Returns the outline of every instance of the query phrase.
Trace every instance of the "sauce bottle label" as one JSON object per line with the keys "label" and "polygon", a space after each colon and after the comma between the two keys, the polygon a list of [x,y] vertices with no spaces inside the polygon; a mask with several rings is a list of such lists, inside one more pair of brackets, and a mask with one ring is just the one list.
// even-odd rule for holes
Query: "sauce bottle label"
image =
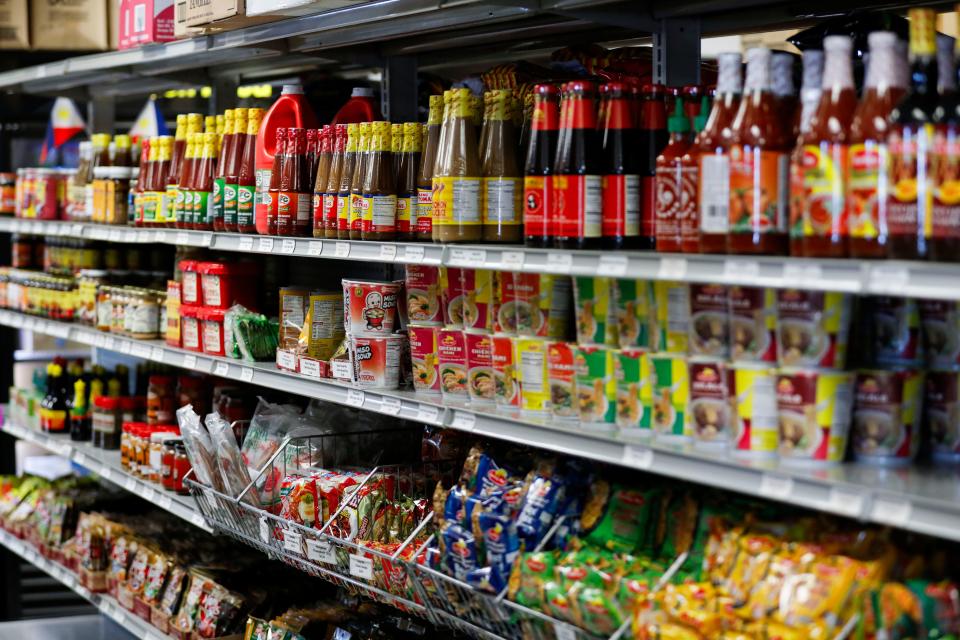
{"label": "sauce bottle label", "polygon": [[177,189],[174,201],[174,219],[178,220],[182,218],[183,214],[186,192],[178,186]]}
{"label": "sauce bottle label", "polygon": [[224,216],[224,202],[225,180],[224,178],[215,178],[213,183],[212,204],[213,217],[211,221],[216,220],[222,220]]}
{"label": "sauce bottle label", "polygon": [[789,166],[789,155],[781,152],[758,149],[742,145],[733,145],[730,152],[730,232],[751,234],[782,233],[786,231],[786,224]]}
{"label": "sauce bottle label", "polygon": [[324,229],[325,223],[324,212],[324,195],[319,193],[314,193],[312,197],[312,218],[313,222],[312,227],[315,230],[320,230]]}
{"label": "sauce bottle label", "polygon": [[142,209],[142,219],[145,224],[154,224],[156,221],[157,200],[155,192],[144,192],[141,197]]}
{"label": "sauce bottle label", "polygon": [[278,228],[286,228],[291,234],[295,228],[304,229],[309,227],[310,221],[312,198],[311,194],[283,191],[278,193],[277,200],[277,222]]}
{"label": "sauce bottle label", "polygon": [[[683,190],[681,194],[682,209],[680,219],[680,235],[683,252],[699,252],[700,242],[700,233],[698,203],[698,190],[699,186],[698,165],[685,163],[683,167],[682,181],[681,185]],[[696,163],[696,160],[690,160],[691,163]]]}
{"label": "sauce bottle label", "polygon": [[602,176],[578,175],[561,175],[552,177],[554,199],[552,235],[575,238],[591,238],[600,237],[602,232]]}
{"label": "sauce bottle label", "polygon": [[396,195],[364,194],[361,207],[361,231],[366,232],[396,232],[396,217],[397,199]]}
{"label": "sauce bottle label", "polygon": [[166,195],[166,209],[163,223],[175,221],[176,204],[180,198],[180,192],[177,185],[167,185],[165,193]]}
{"label": "sauce bottle label", "polygon": [[193,224],[200,225],[206,225],[212,222],[214,210],[213,207],[213,200],[210,192],[194,192],[193,203]]}
{"label": "sauce bottle label", "polygon": [[187,191],[185,195],[184,202],[182,222],[186,224],[193,224],[196,218],[195,217],[194,199],[200,195],[197,192]]}
{"label": "sauce bottle label", "polygon": [[602,236],[609,237],[638,236],[640,231],[640,175],[607,175],[602,177]]}
{"label": "sauce bottle label", "polygon": [[931,195],[922,180],[918,180],[918,167],[923,164],[924,174],[929,173],[928,152],[931,132],[929,127],[921,127],[915,130],[893,128],[888,139],[888,146],[890,154],[890,190],[887,213],[888,230],[891,235],[900,235],[915,236],[927,229],[919,229],[919,204],[922,199],[927,200]]}
{"label": "sauce bottle label", "polygon": [[847,232],[844,180],[847,173],[846,168],[849,152],[847,146],[828,142],[822,142],[818,145],[805,145],[800,154],[799,165],[802,175],[802,185],[800,205],[803,218],[803,237],[830,237],[845,236]]}
{"label": "sauce bottle label", "polygon": [[682,222],[684,218],[694,216],[696,212],[696,172],[693,167],[681,166],[679,159],[671,161],[671,166],[656,168],[656,227],[655,231],[658,249],[667,250],[679,250]]}
{"label": "sauce bottle label", "polygon": [[931,238],[960,238],[960,141],[954,131],[948,133],[945,128],[938,128],[935,135],[931,160],[932,194],[933,199],[931,211]]}
{"label": "sauce bottle label", "polygon": [[349,193],[343,193],[338,195],[336,204],[337,208],[337,230],[341,231],[345,231],[349,230],[349,216],[351,197]]}
{"label": "sauce bottle label", "polygon": [[241,227],[251,227],[254,223],[255,186],[239,185],[237,188],[237,225]]}
{"label": "sauce bottle label", "polygon": [[416,209],[417,205],[417,196],[398,196],[396,202],[396,228],[398,232],[407,233],[410,231],[412,214]]}
{"label": "sauce bottle label", "polygon": [[359,194],[351,194],[348,215],[348,230],[362,231],[362,224],[364,200],[363,196]]}
{"label": "sauce bottle label", "polygon": [[257,169],[255,172],[256,198],[254,203],[255,211],[255,219],[267,220],[271,212],[272,202],[272,198],[269,192],[269,187],[272,173],[272,169]]}
{"label": "sauce bottle label", "polygon": [[436,224],[443,225],[465,225],[472,226],[481,224],[480,204],[481,186],[481,177],[434,177],[433,182],[433,218]]}
{"label": "sauce bottle label", "polygon": [[550,235],[549,216],[552,199],[552,179],[548,176],[528,176],[524,177],[524,222],[526,235],[541,237]]}
{"label": "sauce bottle label", "polygon": [[522,222],[519,215],[522,190],[521,178],[483,178],[483,220],[485,224],[510,225],[518,225]]}
{"label": "sauce bottle label", "polygon": [[656,222],[656,180],[655,175],[641,176],[641,236],[651,238],[655,236]]}
{"label": "sauce bottle label", "polygon": [[157,224],[165,224],[169,219],[170,204],[172,201],[168,198],[168,194],[164,190],[156,193],[157,199],[157,206],[155,215]]}
{"label": "sauce bottle label", "polygon": [[880,231],[880,206],[886,207],[887,188],[887,170],[889,158],[886,144],[872,141],[850,145],[848,150],[847,213],[849,233],[851,237],[869,239],[878,238]]}
{"label": "sauce bottle label", "polygon": [[338,195],[335,193],[325,193],[322,197],[322,215],[324,228],[334,230],[337,228],[338,205]]}
{"label": "sauce bottle label", "polygon": [[700,157],[699,176],[699,202],[700,228],[703,233],[710,234],[727,234],[729,229],[730,185],[730,166],[729,157],[724,154],[705,154]]}
{"label": "sauce bottle label", "polygon": [[417,200],[416,221],[415,226],[417,234],[428,234],[432,233],[432,217],[433,213],[432,190],[426,189],[418,188],[417,193]]}
{"label": "sauce bottle label", "polygon": [[237,184],[225,183],[223,186],[223,219],[226,226],[234,226],[237,224],[238,210],[238,190],[239,188]]}

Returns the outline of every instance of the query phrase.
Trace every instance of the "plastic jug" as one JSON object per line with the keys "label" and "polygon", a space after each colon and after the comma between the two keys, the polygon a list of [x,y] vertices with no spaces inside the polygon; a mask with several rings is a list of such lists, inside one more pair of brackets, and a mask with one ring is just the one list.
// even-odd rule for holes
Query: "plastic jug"
{"label": "plastic jug", "polygon": [[269,188],[276,143],[276,128],[317,128],[317,122],[313,111],[306,99],[301,85],[284,85],[280,96],[263,117],[256,140],[255,161],[256,176],[255,221],[256,229],[259,234],[267,234],[267,213],[272,203]]}
{"label": "plastic jug", "polygon": [[373,89],[361,87],[355,87],[352,91],[351,97],[337,113],[332,121],[332,125],[369,122],[382,119],[374,100]]}

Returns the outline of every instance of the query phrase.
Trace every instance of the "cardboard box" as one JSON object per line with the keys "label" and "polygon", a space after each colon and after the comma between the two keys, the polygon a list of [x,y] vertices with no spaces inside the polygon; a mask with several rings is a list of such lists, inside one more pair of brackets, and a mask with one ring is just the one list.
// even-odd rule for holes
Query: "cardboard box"
{"label": "cardboard box", "polygon": [[247,9],[246,13],[247,17],[264,16],[269,16],[277,18],[301,16],[365,3],[370,0],[247,0]]}
{"label": "cardboard box", "polygon": [[123,49],[134,47],[149,43],[166,42],[174,40],[174,7],[173,0],[120,0],[118,27],[119,39],[118,48]]}
{"label": "cardboard box", "polygon": [[29,28],[27,0],[0,0],[0,49],[25,49],[29,47]]}
{"label": "cardboard box", "polygon": [[110,37],[107,0],[30,0],[30,30],[32,47],[37,50],[75,50],[79,51],[108,50],[110,43]]}
{"label": "cardboard box", "polygon": [[177,6],[177,20],[176,31],[177,37],[181,37],[180,32],[185,36],[200,33],[209,33],[235,29],[270,22],[279,18],[271,16],[249,17],[246,12],[246,0],[176,0]]}

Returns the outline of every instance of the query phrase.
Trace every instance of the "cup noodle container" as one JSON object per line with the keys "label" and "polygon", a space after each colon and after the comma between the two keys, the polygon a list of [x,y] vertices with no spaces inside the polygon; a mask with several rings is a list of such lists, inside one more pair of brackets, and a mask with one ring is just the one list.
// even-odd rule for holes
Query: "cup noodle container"
{"label": "cup noodle container", "polygon": [[415,325],[440,325],[443,321],[440,297],[440,266],[414,265],[406,265],[405,288],[406,305],[408,321]]}
{"label": "cup noodle container", "polygon": [[492,340],[492,364],[496,387],[495,401],[498,408],[508,409],[519,408],[521,396],[517,369],[516,346],[514,337],[507,335],[493,335]]}
{"label": "cup noodle container", "polygon": [[456,329],[441,329],[438,334],[437,352],[439,363],[439,381],[441,393],[444,399],[455,399],[464,400],[468,399],[467,378],[466,345],[463,331]]}
{"label": "cup noodle container", "polygon": [[562,341],[567,335],[568,315],[571,298],[571,282],[569,277],[550,274],[499,272],[497,279],[497,288],[495,298],[494,329],[497,333],[533,337],[544,337]]}
{"label": "cup noodle container", "polygon": [[781,367],[818,367],[843,369],[846,361],[852,300],[849,295],[841,293],[786,289],[777,291],[777,337],[778,361]]}
{"label": "cup noodle container", "polygon": [[597,345],[618,346],[616,309],[613,300],[613,280],[605,277],[578,276],[573,278],[577,343],[583,345]]}
{"label": "cup noodle container", "polygon": [[198,270],[199,262],[194,260],[182,260],[178,262],[178,267],[181,273],[181,302],[185,305],[198,305],[201,303],[200,294],[200,276]]}
{"label": "cup noodle container", "polygon": [[240,304],[248,308],[254,308],[256,300],[256,287],[251,286],[259,270],[256,264],[241,262],[202,262],[197,265],[197,269],[200,275],[201,289],[201,296],[204,306],[228,309],[234,304]]}
{"label": "cup noodle container", "polygon": [[730,334],[730,348],[731,360],[735,362],[776,362],[776,291],[770,288],[731,286],[728,291]]}
{"label": "cup noodle container", "polygon": [[486,332],[473,330],[464,332],[464,338],[466,353],[466,357],[468,392],[471,404],[486,404],[491,406],[495,404],[496,386],[493,370],[492,359],[492,335]]}
{"label": "cup noodle container", "polygon": [[692,437],[697,445],[708,447],[726,446],[731,439],[733,430],[733,413],[728,397],[726,365],[722,360],[702,357],[690,357],[688,361],[689,394],[688,417]]}
{"label": "cup noodle container", "polygon": [[653,296],[651,303],[652,308],[651,319],[651,334],[653,338],[652,348],[660,352],[686,355],[688,351],[689,303],[689,285],[683,282],[655,281],[652,285]]}
{"label": "cup noodle container", "polygon": [[397,322],[397,302],[401,286],[397,283],[350,280],[344,279],[342,283],[344,302],[344,325],[346,333],[355,336],[386,336],[393,333]]}
{"label": "cup noodle container", "polygon": [[555,420],[563,422],[577,422],[580,418],[577,393],[577,386],[575,364],[576,345],[568,342],[560,341],[550,341],[547,345],[547,372],[549,384],[550,409],[551,415]]}
{"label": "cup noodle container", "polygon": [[416,393],[435,395],[440,395],[440,383],[438,349],[438,339],[440,328],[436,326],[422,326],[412,324],[408,326],[408,330],[414,389]]}
{"label": "cup noodle container", "polygon": [[867,320],[870,324],[870,333],[873,339],[872,357],[876,363],[882,366],[896,366],[915,367],[921,365],[921,344],[920,315],[916,300],[898,297],[879,296],[869,298],[864,301],[870,311]]}
{"label": "cup noodle container", "polygon": [[950,369],[960,365],[960,302],[939,300],[919,300],[918,304],[922,330],[922,337],[924,352],[928,366],[933,369]]}
{"label": "cup noodle container", "polygon": [[490,331],[494,329],[493,316],[493,304],[495,283],[494,272],[486,269],[466,269],[450,267],[441,267],[440,276],[442,314],[444,327],[451,328],[480,329]]}
{"label": "cup noodle container", "polygon": [[614,314],[616,320],[618,345],[622,348],[630,348],[637,347],[649,349],[651,345],[650,308],[651,284],[648,280],[628,279],[619,279],[614,282],[613,296]]}
{"label": "cup noodle container", "polygon": [[520,402],[521,410],[526,414],[537,416],[545,415],[550,409],[549,387],[547,371],[547,341],[540,338],[521,337],[516,339],[516,365],[519,376],[521,398]]}
{"label": "cup noodle container", "polygon": [[934,462],[960,464],[960,372],[944,370],[928,371],[925,383],[924,404],[928,425],[929,446]]}
{"label": "cup noodle container", "polygon": [[581,426],[592,430],[611,431],[616,429],[616,383],[614,375],[614,363],[613,350],[600,346],[578,345],[575,353],[576,387]]}
{"label": "cup noodle container", "polygon": [[718,358],[729,358],[729,303],[727,286],[712,284],[690,284],[690,314],[688,348],[691,356],[706,356]]}
{"label": "cup noodle container", "polygon": [[381,389],[396,389],[399,385],[400,359],[402,343],[407,337],[400,335],[378,336],[358,336],[350,335],[349,339],[351,355],[354,367],[354,380],[357,385],[364,388]]}
{"label": "cup noodle container", "polygon": [[687,410],[689,395],[688,363],[685,357],[677,354],[669,353],[657,353],[650,356],[652,380],[651,426],[658,439],[671,440],[688,440],[691,434],[687,417]]}
{"label": "cup noodle container", "polygon": [[854,378],[854,373],[810,368],[781,368],[778,374],[776,391],[777,397],[779,432],[778,452],[784,463],[835,464],[842,462],[845,453],[851,421]]}
{"label": "cup noodle container", "polygon": [[616,411],[616,423],[621,437],[631,440],[647,440],[652,433],[651,425],[652,379],[650,367],[650,356],[645,349],[629,347],[614,351],[614,368]]}
{"label": "cup noodle container", "polygon": [[854,455],[858,461],[886,465],[907,465],[914,459],[919,448],[924,374],[916,369],[894,370],[862,370],[857,373],[854,391],[854,408],[852,434]]}
{"label": "cup noodle container", "polygon": [[733,415],[733,425],[731,445],[732,454],[751,457],[776,457],[778,449],[778,415],[776,390],[777,370],[771,366],[763,363],[738,362],[727,366],[728,394]]}

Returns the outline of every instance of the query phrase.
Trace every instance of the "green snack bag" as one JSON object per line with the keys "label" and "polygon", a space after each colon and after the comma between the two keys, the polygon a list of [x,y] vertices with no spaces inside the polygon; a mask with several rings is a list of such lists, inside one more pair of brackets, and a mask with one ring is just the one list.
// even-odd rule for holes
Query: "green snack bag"
{"label": "green snack bag", "polygon": [[589,629],[592,633],[607,636],[612,634],[623,624],[624,616],[615,599],[605,592],[602,588],[583,586],[577,590],[573,603],[576,613],[576,621],[582,628]]}
{"label": "green snack bag", "polygon": [[[587,543],[616,552],[632,553],[637,551],[643,544],[656,509],[658,490],[635,490],[614,484],[609,490],[609,496],[602,511],[602,515],[594,522],[590,521],[591,526],[584,526],[584,539]],[[591,488],[592,493],[601,482],[597,482]]]}
{"label": "green snack bag", "polygon": [[697,527],[697,519],[699,511],[699,505],[689,492],[685,492],[672,496],[663,513],[663,521],[658,530],[664,534],[658,541],[660,550],[660,557],[669,562],[684,552],[690,550]]}
{"label": "green snack bag", "polygon": [[509,592],[510,598],[519,604],[535,610],[540,610],[545,599],[544,590],[547,582],[552,580],[556,559],[555,555],[551,552],[521,553],[517,559],[509,581]]}
{"label": "green snack bag", "polygon": [[544,584],[544,599],[543,608],[544,612],[551,616],[561,620],[574,622],[571,595],[571,591],[558,581],[552,580]]}

